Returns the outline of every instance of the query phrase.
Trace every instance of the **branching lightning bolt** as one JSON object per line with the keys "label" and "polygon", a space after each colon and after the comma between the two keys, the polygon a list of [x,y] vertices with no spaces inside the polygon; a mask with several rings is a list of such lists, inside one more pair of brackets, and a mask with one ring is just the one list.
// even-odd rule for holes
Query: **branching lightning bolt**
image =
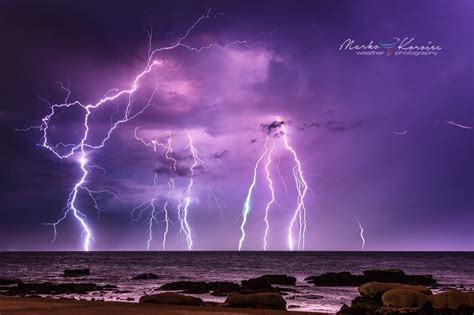
{"label": "branching lightning bolt", "polygon": [[[168,131],[168,139],[165,143],[161,143],[154,139],[149,142],[138,136],[137,132],[140,127],[135,127],[135,139],[145,145],[145,146],[153,148],[154,152],[157,152],[159,147],[163,149],[165,158],[170,162],[170,169],[173,175],[176,171],[177,160],[172,156],[173,152],[171,140],[171,131]],[[172,191],[174,191],[174,180],[172,176],[168,179],[168,193],[163,208],[165,228],[163,234],[162,248],[164,251],[166,247],[167,235],[169,231],[170,220],[169,211],[169,201]],[[134,221],[138,219],[143,211],[151,207],[150,217],[148,225],[148,231],[147,250],[149,250],[153,239],[153,223],[158,221],[155,205],[155,199],[153,198],[148,206],[144,208],[138,205],[138,209],[142,208],[139,215]],[[158,178],[157,172],[154,174],[153,186],[157,186]],[[132,212],[132,214],[137,208],[136,206]]]}
{"label": "branching lightning bolt", "polygon": [[251,200],[253,191],[256,185],[257,177],[257,172],[260,164],[262,160],[268,152],[268,146],[267,148],[268,140],[268,134],[264,144],[264,152],[260,156],[256,162],[254,168],[252,181],[249,187],[242,211],[242,222],[240,227],[241,233],[241,237],[239,241],[239,248],[238,246],[239,252],[242,248],[243,244],[246,235],[245,230],[245,224],[246,226],[248,216],[251,210]]}
{"label": "branching lightning bolt", "polygon": [[[151,104],[152,100],[157,90],[156,86],[145,105],[134,113],[132,112],[135,102],[135,94],[144,78],[163,63],[155,57],[160,53],[181,47],[192,52],[199,52],[213,48],[224,49],[237,44],[247,45],[247,41],[234,41],[225,45],[211,44],[200,47],[194,47],[184,42],[190,35],[201,21],[210,18],[210,9],[205,14],[199,17],[187,30],[184,35],[179,38],[170,46],[152,49],[152,32],[148,31],[149,42],[148,59],[145,67],[131,82],[129,88],[121,90],[117,89],[110,89],[102,99],[92,104],[84,104],[79,101],[69,102],[71,91],[69,87],[59,82],[62,89],[66,91],[65,103],[49,105],[49,113],[43,117],[40,125],[16,130],[21,131],[40,130],[42,134],[40,145],[48,150],[58,158],[63,159],[73,158],[77,156],[82,174],[69,194],[63,216],[53,223],[46,224],[53,226],[55,240],[57,236],[57,225],[65,219],[71,212],[81,227],[84,238],[83,249],[89,251],[90,243],[93,238],[92,230],[86,222],[86,215],[78,208],[77,201],[79,191],[85,187],[90,168],[95,167],[88,164],[88,158],[95,151],[103,148],[119,126],[143,114]],[[50,123],[60,109],[68,109],[79,106],[83,111],[83,119],[82,123],[84,128],[81,138],[78,143],[67,144],[59,143],[55,145],[51,144],[48,138]],[[89,136],[89,124],[92,114],[98,109],[123,97],[127,98],[123,116],[119,119],[113,121],[118,111],[111,115],[111,124],[105,136],[97,141],[92,141]],[[192,241],[188,234],[188,243]],[[186,201],[189,207],[189,197]],[[89,196],[94,195],[89,192]]]}
{"label": "branching lightning bolt", "polygon": [[[269,231],[269,219],[268,219],[270,207],[275,201],[275,192],[273,186],[273,182],[271,178],[269,167],[272,161],[271,156],[275,146],[274,142],[271,148],[267,155],[267,160],[265,165],[266,177],[271,194],[271,198],[269,202],[266,204],[264,221],[266,226],[264,236],[264,243],[263,248],[266,252],[267,246],[267,238]],[[266,144],[265,142],[265,150],[267,150]]]}
{"label": "branching lightning bolt", "polygon": [[192,250],[193,243],[192,232],[188,220],[189,208],[191,201],[191,195],[192,189],[194,182],[195,168],[198,166],[203,164],[202,160],[199,158],[199,154],[193,143],[193,139],[190,132],[187,132],[188,142],[189,148],[192,154],[193,162],[190,168],[190,179],[184,197],[184,206],[182,200],[180,203],[178,214],[181,221],[181,228],[184,232],[186,239],[188,250]]}
{"label": "branching lightning bolt", "polygon": [[[298,217],[299,219],[299,229],[298,246],[298,250],[304,249],[305,244],[306,222],[306,209],[304,201],[308,188],[307,182],[305,181],[300,160],[299,160],[296,152],[293,148],[289,143],[288,137],[287,130],[284,124],[280,124],[283,132],[283,139],[286,149],[290,151],[294,159],[295,165],[293,169],[293,173],[296,185],[298,195],[297,202],[297,206],[288,228],[288,241],[289,249],[292,250],[294,249],[293,233],[293,228]],[[281,121],[278,117],[277,121]]]}

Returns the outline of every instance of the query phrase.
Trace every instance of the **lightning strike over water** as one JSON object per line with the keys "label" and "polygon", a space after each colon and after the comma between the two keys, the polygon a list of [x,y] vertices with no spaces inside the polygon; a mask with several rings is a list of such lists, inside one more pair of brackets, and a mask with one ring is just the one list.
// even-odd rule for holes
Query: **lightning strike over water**
{"label": "lightning strike over water", "polygon": [[[271,156],[275,146],[275,143],[273,143],[271,148],[267,155],[267,160],[265,165],[266,177],[271,194],[271,200],[266,204],[265,211],[265,217],[264,219],[266,226],[264,237],[264,243],[263,248],[266,252],[267,246],[267,238],[269,231],[270,226],[269,225],[269,219],[268,219],[270,207],[275,201],[275,192],[273,186],[273,181],[272,181],[270,172],[269,167],[271,165],[272,161]],[[264,149],[267,150],[267,148]]]}
{"label": "lightning strike over water", "polygon": [[171,193],[174,191],[174,182],[173,178],[170,178],[168,182],[168,195],[163,207],[165,227],[163,234],[162,249],[165,250],[166,248],[167,237],[169,230],[170,221],[168,205],[169,205],[169,201]]}
{"label": "lightning strike over water", "polygon": [[[173,177],[172,177],[176,171],[176,167],[177,161],[173,156],[172,140],[171,131],[168,131],[168,138],[166,143],[161,143],[154,139],[149,142],[138,136],[137,132],[140,127],[135,127],[135,136],[136,140],[144,144],[145,146],[153,148],[154,152],[158,152],[157,149],[159,147],[163,148],[164,152],[165,159],[169,161],[171,174],[167,184],[168,186],[168,193],[165,201],[163,206],[163,210],[165,227],[163,232],[162,243],[162,249],[165,250],[166,248],[167,236],[169,231],[170,221],[169,208],[170,198],[172,193],[175,189],[175,183]],[[156,210],[154,204],[155,200],[154,197],[150,203],[151,207],[151,211],[149,223],[148,228],[148,233],[149,237],[147,243],[147,250],[149,250],[153,239],[153,223],[158,221],[158,218],[156,216]],[[153,186],[158,187],[157,182],[157,174],[155,171]],[[149,208],[150,207],[146,207],[145,210]]]}
{"label": "lightning strike over water", "polygon": [[150,248],[151,244],[153,240],[153,223],[157,221],[156,214],[155,203],[155,199],[152,199],[150,203],[151,210],[150,214],[149,225],[148,230],[149,228],[149,234],[147,242],[147,252]]}
{"label": "lightning strike over water", "polygon": [[359,220],[356,217],[356,220],[359,226],[360,230],[360,237],[362,241],[361,250],[364,250],[365,245],[364,230]]}
{"label": "lightning strike over water", "polygon": [[304,201],[308,188],[307,182],[305,180],[303,174],[301,163],[294,148],[289,144],[288,135],[287,130],[283,122],[279,119],[276,120],[282,122],[281,126],[283,133],[283,138],[286,149],[290,151],[294,160],[295,164],[293,171],[296,187],[298,195],[297,200],[297,205],[293,216],[290,222],[288,229],[288,242],[289,248],[292,252],[294,248],[293,232],[293,228],[298,217],[299,219],[299,227],[298,246],[298,250],[303,250],[305,245],[306,221],[306,207]]}
{"label": "lightning strike over water", "polygon": [[264,152],[260,156],[255,164],[254,168],[252,181],[247,193],[243,207],[242,212],[242,222],[240,227],[241,233],[241,237],[239,241],[239,247],[238,245],[239,252],[242,248],[243,244],[246,235],[245,230],[245,224],[246,226],[248,216],[251,210],[251,204],[252,194],[254,189],[256,185],[257,177],[257,172],[260,164],[262,160],[267,153],[268,149],[267,145],[269,136],[267,134],[264,146]]}
{"label": "lightning strike over water", "polygon": [[[79,191],[86,186],[89,169],[96,166],[88,164],[88,156],[92,156],[95,151],[102,149],[111,138],[115,130],[120,126],[143,114],[152,104],[152,100],[160,83],[158,81],[147,103],[137,110],[134,105],[136,100],[135,95],[141,83],[148,75],[153,73],[164,62],[156,58],[159,53],[175,49],[180,47],[192,52],[201,52],[212,48],[225,49],[233,45],[247,45],[247,42],[238,40],[222,45],[212,43],[201,47],[195,47],[184,43],[200,22],[211,17],[209,9],[206,14],[199,17],[187,30],[184,35],[178,38],[172,45],[159,48],[152,49],[152,32],[148,30],[149,43],[148,58],[144,69],[135,76],[128,88],[122,90],[116,89],[111,89],[100,99],[96,103],[84,104],[79,101],[69,102],[71,91],[69,87],[59,82],[61,87],[66,93],[65,103],[49,105],[49,113],[41,119],[41,124],[22,129],[16,131],[24,131],[39,130],[42,134],[40,145],[49,151],[56,157],[60,159],[76,158],[79,162],[80,168],[82,173],[79,179],[74,185],[67,200],[65,211],[62,216],[56,222],[45,224],[53,226],[55,240],[57,236],[57,226],[72,212],[74,218],[79,224],[82,229],[82,235],[84,236],[83,249],[88,252],[93,235],[91,229],[86,221],[86,215],[78,208],[77,201]],[[50,124],[54,117],[59,115],[58,110],[69,110],[76,107],[83,109],[82,123],[83,129],[82,134],[78,143],[65,144],[61,142],[52,145],[49,139]],[[111,103],[125,99],[124,112],[122,117],[113,121],[118,111],[111,116],[111,124],[105,135],[99,139],[92,140],[89,133],[91,120],[94,112]],[[185,218],[187,221],[187,210],[191,197],[187,197]],[[191,236],[188,234],[188,249],[192,246]],[[186,220],[186,227],[189,232],[189,227]]]}
{"label": "lightning strike over water", "polygon": [[[291,217],[290,224],[288,228],[288,243],[290,250],[294,250],[293,237],[293,229],[297,219],[299,219],[299,232],[297,249],[300,250],[304,249],[306,228],[306,212],[305,197],[309,188],[303,176],[302,165],[294,149],[289,143],[286,127],[283,125],[286,123],[278,118],[270,124],[262,124],[266,137],[264,144],[264,152],[261,154],[254,167],[253,175],[253,179],[247,193],[242,211],[241,236],[239,243],[239,250],[241,250],[245,237],[245,227],[251,208],[252,193],[256,185],[257,175],[260,164],[266,155],[266,161],[264,167],[266,179],[270,193],[270,199],[267,203],[264,210],[264,216],[265,228],[263,240],[263,249],[267,250],[267,239],[270,227],[269,220],[269,211],[272,205],[277,202],[273,185],[273,181],[271,177],[270,166],[272,162],[272,156],[275,146],[275,139],[270,150],[268,146],[269,137],[277,138],[282,137],[285,149],[290,152],[295,164],[292,170],[297,192],[297,205],[294,213]],[[276,171],[282,182],[283,187],[285,191],[285,200],[288,192],[283,176],[279,169],[279,165],[277,165]],[[275,129],[281,129],[281,131],[274,133]]]}
{"label": "lightning strike over water", "polygon": [[203,164],[202,160],[199,158],[199,154],[195,146],[194,147],[193,139],[189,130],[187,134],[188,138],[188,145],[192,155],[193,159],[193,163],[190,168],[191,175],[190,173],[189,183],[184,196],[184,205],[181,199],[178,208],[178,216],[181,222],[181,230],[183,230],[186,237],[186,242],[188,246],[188,250],[191,250],[193,246],[193,240],[191,228],[188,221],[189,209],[191,202],[191,193],[194,183],[194,172],[196,167]]}

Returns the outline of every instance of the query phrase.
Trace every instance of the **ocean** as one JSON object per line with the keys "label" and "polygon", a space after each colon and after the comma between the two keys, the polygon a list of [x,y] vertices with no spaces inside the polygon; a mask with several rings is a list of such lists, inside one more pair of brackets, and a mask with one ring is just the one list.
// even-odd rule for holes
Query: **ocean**
{"label": "ocean", "polygon": [[[69,298],[98,299],[137,302],[140,296],[156,292],[156,288],[165,283],[179,280],[204,281],[232,281],[236,282],[266,274],[285,274],[297,278],[297,292],[289,292],[285,297],[288,307],[292,310],[328,312],[335,313],[343,303],[349,303],[357,294],[357,287],[316,287],[303,281],[305,277],[331,272],[347,271],[360,274],[363,270],[396,268],[404,270],[408,274],[431,274],[442,286],[458,286],[463,284],[466,289],[474,289],[474,252],[219,252],[214,252],[32,252],[0,252],[0,278],[19,278],[24,282],[91,282],[100,285],[110,284],[117,285],[118,289],[107,293],[102,296],[98,293],[91,293],[84,295],[64,295]],[[69,268],[90,268],[90,276],[75,278],[65,278],[62,271]],[[131,280],[137,274],[149,272],[157,274],[159,278],[155,280]],[[225,298],[203,294],[198,296],[205,300],[223,302]]]}

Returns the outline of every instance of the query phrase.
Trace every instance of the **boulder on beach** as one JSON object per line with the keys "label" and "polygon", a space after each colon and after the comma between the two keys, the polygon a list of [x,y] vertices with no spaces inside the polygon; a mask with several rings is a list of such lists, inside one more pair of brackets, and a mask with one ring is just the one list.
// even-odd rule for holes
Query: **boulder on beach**
{"label": "boulder on beach", "polygon": [[424,286],[418,285],[408,285],[397,283],[386,283],[374,282],[370,282],[361,285],[357,288],[359,292],[362,297],[377,298],[381,297],[386,291],[397,288],[402,288],[409,289],[420,292],[426,295],[431,295],[432,293],[430,289]]}
{"label": "boulder on beach", "polygon": [[430,297],[430,301],[435,309],[449,309],[456,310],[462,307],[467,307],[474,308],[474,292],[462,292],[454,290],[451,290],[434,295]]}
{"label": "boulder on beach", "polygon": [[153,273],[143,273],[133,277],[132,280],[149,280],[158,279],[158,275],[157,275]]}
{"label": "boulder on beach", "polygon": [[171,292],[162,293],[151,295],[147,295],[143,296],[139,299],[139,303],[149,303],[162,304],[185,305],[199,306],[203,305],[203,300],[199,298]]}
{"label": "boulder on beach", "polygon": [[373,313],[381,307],[382,307],[382,302],[379,300],[366,297],[356,297],[352,300],[351,304],[351,308],[356,311],[358,312],[369,313]]}
{"label": "boulder on beach", "polygon": [[228,306],[232,307],[247,308],[262,308],[267,309],[286,310],[286,302],[284,298],[278,293],[274,292],[270,292],[249,294],[244,295],[244,294],[233,292],[228,295],[225,302]]}
{"label": "boulder on beach", "polygon": [[343,304],[341,307],[341,309],[335,314],[340,315],[363,315],[366,313],[362,311],[358,311],[354,309],[353,308],[348,306],[347,304]]}
{"label": "boulder on beach", "polygon": [[77,269],[65,269],[64,272],[64,276],[67,277],[73,277],[86,276],[90,275],[90,269],[88,268],[81,268]]}
{"label": "boulder on beach", "polygon": [[424,286],[418,285],[411,285],[396,283],[385,283],[372,282],[361,285],[358,292],[362,295],[353,299],[350,307],[344,304],[337,314],[342,315],[347,315],[351,314],[364,315],[374,314],[381,315],[399,315],[397,314],[429,315],[433,314],[440,315],[448,314],[455,315],[469,315],[474,314],[474,292],[465,292],[454,290],[447,291],[433,295],[430,289]]}
{"label": "boulder on beach", "polygon": [[422,307],[429,302],[429,297],[421,292],[405,288],[396,288],[386,291],[382,296],[382,301],[384,306],[401,307]]}
{"label": "boulder on beach", "polygon": [[[420,307],[396,307],[386,306],[382,307],[375,312],[374,314],[379,315],[436,315],[446,315],[444,314],[435,312],[430,303],[428,303],[424,305],[426,306]],[[470,314],[465,314],[468,315],[472,315]],[[456,314],[452,314],[450,315],[454,315]]]}

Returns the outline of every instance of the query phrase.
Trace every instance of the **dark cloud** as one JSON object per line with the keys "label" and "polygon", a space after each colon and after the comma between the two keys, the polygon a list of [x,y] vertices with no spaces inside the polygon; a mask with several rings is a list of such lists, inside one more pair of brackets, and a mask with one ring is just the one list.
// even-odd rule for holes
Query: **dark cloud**
{"label": "dark cloud", "polygon": [[268,124],[261,124],[261,126],[265,134],[269,135],[275,130],[281,127],[281,126],[286,123],[283,121],[274,121]]}

